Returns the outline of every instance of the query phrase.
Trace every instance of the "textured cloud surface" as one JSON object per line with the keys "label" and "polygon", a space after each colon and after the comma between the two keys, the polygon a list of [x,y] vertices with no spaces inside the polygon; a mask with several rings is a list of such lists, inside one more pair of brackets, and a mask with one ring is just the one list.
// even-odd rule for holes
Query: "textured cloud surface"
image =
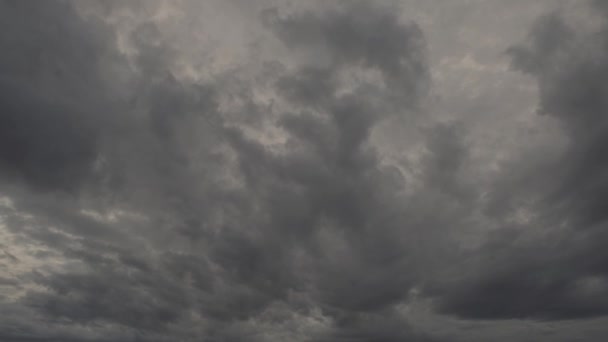
{"label": "textured cloud surface", "polygon": [[554,1],[311,1],[84,1],[0,1],[0,312],[0,341],[573,341],[604,341],[608,336],[608,156],[608,8],[600,1],[564,5]]}

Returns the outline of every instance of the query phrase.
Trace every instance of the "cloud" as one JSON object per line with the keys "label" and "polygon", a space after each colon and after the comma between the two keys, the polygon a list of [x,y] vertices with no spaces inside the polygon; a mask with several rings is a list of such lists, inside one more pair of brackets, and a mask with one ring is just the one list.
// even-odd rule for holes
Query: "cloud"
{"label": "cloud", "polygon": [[[0,42],[13,52],[2,60],[2,69],[11,70],[2,80],[1,149],[3,181],[10,185],[10,204],[3,209],[7,233],[16,243],[18,259],[26,255],[16,282],[23,285],[3,311],[2,335],[8,340],[103,340],[107,335],[118,341],[213,340],[278,340],[287,333],[296,341],[322,335],[324,339],[425,339],[408,327],[404,318],[390,316],[395,323],[382,324],[391,309],[403,301],[415,283],[415,270],[407,236],[417,229],[404,227],[403,179],[395,168],[386,167],[370,138],[377,124],[393,116],[414,115],[429,84],[422,33],[416,25],[402,23],[392,7],[362,3],[346,3],[320,14],[302,10],[285,17],[272,15],[260,32],[278,38],[291,60],[261,61],[262,73],[254,63],[242,67],[256,78],[215,70],[212,78],[198,79],[188,72],[176,42],[168,37],[172,27],[161,19],[169,9],[158,4],[142,5],[159,17],[137,14],[133,8],[59,2],[37,7],[5,2],[7,25],[33,46],[14,44],[6,33]],[[293,54],[314,52],[320,44],[331,57],[331,64],[301,61]],[[275,131],[281,143],[269,142],[268,127]],[[25,58],[31,69],[19,66]],[[350,78],[369,73],[371,78]],[[263,92],[273,99],[260,99]]]}
{"label": "cloud", "polygon": [[544,232],[535,237],[529,233],[515,230],[510,234],[496,234],[477,256],[470,255],[464,279],[440,291],[446,292],[439,305],[442,311],[464,317],[476,319],[495,319],[528,318],[548,320],[577,319],[607,315],[608,304],[604,299],[607,290],[606,255],[601,246],[606,240],[606,164],[604,154],[606,132],[606,63],[605,24],[599,31],[589,32],[572,28],[558,12],[540,17],[530,32],[528,41],[507,50],[512,59],[514,67],[534,77],[539,85],[539,113],[557,119],[567,139],[566,147],[554,158],[525,173],[521,177],[523,187],[499,188],[492,196],[502,192],[513,201],[521,201],[533,215],[523,227]]}
{"label": "cloud", "polygon": [[[8,2],[3,4],[3,28],[2,39],[5,52],[0,61],[2,71],[0,104],[2,113],[0,119],[2,128],[1,137],[0,167],[6,176],[22,180],[35,187],[50,190],[72,190],[92,174],[93,165],[97,157],[97,124],[101,121],[94,116],[100,112],[91,108],[94,102],[87,102],[90,93],[82,92],[85,87],[92,93],[99,91],[100,85],[96,77],[96,70],[110,38],[110,33],[88,25],[78,17],[65,15],[73,10],[62,3],[37,6]],[[30,18],[40,18],[38,25],[30,25]],[[56,22],[51,31],[44,25]],[[83,42],[73,46],[70,41]],[[55,21],[64,17],[66,21]]]}
{"label": "cloud", "polygon": [[[333,68],[353,64],[380,71],[386,85],[395,91],[397,96],[410,104],[418,99],[420,92],[426,90],[424,82],[427,71],[425,42],[418,26],[413,23],[402,23],[398,15],[399,11],[397,6],[388,4],[378,5],[371,5],[363,1],[353,1],[348,6],[347,12],[342,8],[330,9],[321,13],[307,12],[284,16],[280,16],[276,11],[268,10],[264,17],[268,26],[275,30],[279,39],[289,47],[298,50],[315,49],[320,57],[324,55],[320,50],[327,53],[329,66]],[[383,7],[380,11],[374,7]]]}
{"label": "cloud", "polygon": [[[477,18],[498,8],[511,13],[525,10],[527,5],[454,4],[454,13],[438,13],[438,7],[425,2],[379,3],[358,1],[323,3],[161,1],[129,3],[55,1],[37,5],[0,1],[0,340],[15,341],[481,341],[479,329],[499,339],[525,324],[554,330],[545,321],[579,319],[582,322],[605,316],[608,296],[605,244],[605,17],[601,28],[591,31],[574,26],[567,15],[552,11],[536,20],[526,41],[506,49],[514,70],[509,71],[488,53],[513,42],[496,42],[480,33],[484,28],[496,29],[487,19],[437,38],[439,24],[431,19],[449,18],[449,26],[459,26],[460,16]],[[523,112],[499,120],[514,125],[498,129],[493,119],[520,107],[505,103],[535,95],[516,82],[537,81],[539,115],[528,117]],[[474,50],[461,55],[456,43],[445,40],[462,39],[485,47],[483,59]],[[439,95],[465,75],[463,83],[445,102]],[[500,74],[504,88],[488,81]],[[462,114],[464,108],[487,113]],[[479,5],[482,14],[468,11]],[[443,42],[440,49],[427,42]]]}

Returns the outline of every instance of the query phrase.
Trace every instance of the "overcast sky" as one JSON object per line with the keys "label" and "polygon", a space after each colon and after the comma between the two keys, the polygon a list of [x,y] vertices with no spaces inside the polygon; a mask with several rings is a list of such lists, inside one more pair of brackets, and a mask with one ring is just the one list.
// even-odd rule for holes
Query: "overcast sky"
{"label": "overcast sky", "polygon": [[0,341],[79,342],[238,342],[364,342],[607,341],[608,335],[608,6],[606,1],[512,0],[340,0],[12,1],[0,1]]}

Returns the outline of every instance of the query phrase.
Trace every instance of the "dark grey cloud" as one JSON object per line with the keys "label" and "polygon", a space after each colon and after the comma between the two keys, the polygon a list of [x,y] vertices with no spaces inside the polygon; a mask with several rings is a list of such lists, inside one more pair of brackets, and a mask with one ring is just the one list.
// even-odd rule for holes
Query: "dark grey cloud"
{"label": "dark grey cloud", "polygon": [[[605,22],[598,31],[588,32],[571,27],[560,13],[554,12],[539,18],[525,43],[512,47],[507,51],[512,57],[514,67],[536,77],[539,90],[539,113],[557,119],[567,137],[566,145],[556,156],[519,176],[519,180],[507,188],[500,186],[490,195],[495,198],[510,198],[493,204],[504,208],[509,213],[519,200],[535,215],[522,229],[544,229],[544,234],[532,239],[526,231],[513,230],[508,234],[496,234],[483,249],[467,257],[469,275],[463,276],[460,283],[449,285],[446,296],[440,300],[440,310],[464,317],[479,319],[496,319],[529,318],[547,320],[579,319],[606,315],[608,308],[605,298],[607,289],[606,254],[602,246],[606,241],[606,163],[604,151],[606,133],[606,45]],[[510,167],[522,168],[516,163]]]}
{"label": "dark grey cloud", "polygon": [[[2,2],[2,38],[4,54],[0,60],[2,97],[0,101],[1,111],[1,162],[3,174],[23,180],[32,186],[52,190],[71,190],[91,175],[93,163],[97,157],[97,125],[104,120],[94,115],[102,113],[92,108],[93,102],[86,102],[90,95],[101,91],[97,71],[101,56],[108,48],[111,32],[86,23],[77,16],[68,14],[74,10],[64,3],[36,5],[13,2]],[[66,21],[56,21],[60,17],[65,17]],[[83,42],[78,45],[70,44],[74,41]],[[36,24],[31,23],[32,18],[36,18]]]}
{"label": "dark grey cloud", "polygon": [[[317,49],[321,60],[326,54],[330,68],[338,68],[350,64],[361,65],[381,72],[386,85],[396,92],[396,97],[410,103],[417,100],[420,92],[425,90],[424,77],[427,71],[425,42],[419,27],[413,23],[400,22],[398,6],[389,4],[372,4],[362,1],[354,1],[349,4],[349,10],[337,9],[330,9],[321,13],[307,12],[292,15],[282,16],[271,10],[266,11],[263,16],[268,26],[274,28],[278,36],[288,47],[296,49]],[[380,11],[374,10],[376,6],[385,7]]]}
{"label": "dark grey cloud", "polygon": [[[430,57],[422,26],[409,19],[426,20],[418,10],[428,5],[356,1],[303,3],[222,1],[146,2],[53,1],[37,4],[0,0],[0,100],[0,277],[0,341],[475,341],[480,320],[490,321],[490,335],[504,338],[500,320],[518,318],[523,326],[541,320],[587,319],[605,316],[608,305],[605,243],[604,135],[604,27],[592,33],[576,29],[556,12],[538,19],[526,42],[508,49],[514,67],[538,81],[540,113],[558,124],[557,136],[539,151],[510,155],[489,168],[480,161],[479,150],[489,147],[476,134],[482,124],[459,114],[434,113],[450,106],[433,104],[431,81],[442,82],[442,58]],[[471,108],[490,108],[497,98],[472,100]]]}
{"label": "dark grey cloud", "polygon": [[439,340],[414,331],[398,314],[390,311],[372,315],[362,314],[350,315],[346,317],[341,317],[339,321],[336,325],[336,329],[327,335],[314,340],[317,341],[385,341],[389,342],[398,341],[421,341],[430,342]]}
{"label": "dark grey cloud", "polygon": [[[286,17],[273,17],[265,34],[276,35],[290,51],[315,50],[318,42],[335,58],[330,65],[310,63],[276,69],[263,80],[287,111],[255,104],[250,91],[232,93],[232,76],[219,74],[214,82],[189,81],[177,75],[181,55],[159,25],[150,19],[122,31],[109,25],[109,19],[68,2],[46,4],[49,9],[6,3],[7,17],[30,17],[12,22],[12,29],[42,52],[31,51],[25,44],[13,45],[15,60],[4,60],[5,69],[14,69],[25,59],[40,72],[8,74],[3,91],[3,151],[3,166],[7,183],[22,179],[28,186],[11,185],[11,205],[3,210],[8,229],[20,243],[58,262],[58,270],[49,264],[19,275],[18,283],[25,286],[13,304],[20,312],[6,311],[6,322],[25,316],[29,323],[1,329],[7,339],[103,340],[104,330],[113,331],[117,340],[240,340],[273,333],[247,324],[268,324],[270,329],[278,329],[276,320],[268,317],[280,304],[299,317],[290,324],[302,326],[312,310],[320,310],[327,332],[300,332],[302,340],[316,335],[334,339],[422,339],[395,313],[394,324],[381,325],[387,311],[405,299],[414,282],[414,269],[402,234],[397,193],[402,184],[397,172],[381,165],[380,156],[369,140],[374,126],[385,118],[415,109],[428,84],[422,35],[416,25],[400,23],[393,8],[364,4],[346,4],[319,16],[308,11]],[[258,107],[260,119],[272,121],[286,142],[279,151],[247,132],[261,126],[245,116]],[[346,84],[341,77],[352,68],[362,72],[380,70],[384,82],[356,80]],[[45,76],[63,64],[74,78],[47,80]],[[312,31],[319,25],[325,30],[304,40],[293,39],[299,30]],[[249,103],[239,114],[224,108],[231,100]],[[132,8],[116,8],[123,15],[135,15]],[[120,77],[106,78],[108,70],[120,70]],[[333,238],[344,250],[334,254]],[[120,49],[125,40],[133,53]],[[103,16],[114,11],[103,6]],[[3,36],[3,44],[10,44],[9,36]],[[36,323],[46,321],[46,329]],[[37,28],[55,27],[56,31]]]}

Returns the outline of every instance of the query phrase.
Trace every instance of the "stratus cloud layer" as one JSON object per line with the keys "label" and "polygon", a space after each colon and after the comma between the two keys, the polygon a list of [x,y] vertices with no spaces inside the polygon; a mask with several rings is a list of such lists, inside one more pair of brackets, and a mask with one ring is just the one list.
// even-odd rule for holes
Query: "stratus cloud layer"
{"label": "stratus cloud layer", "polygon": [[[539,147],[483,168],[475,154],[480,146],[471,116],[433,114],[433,69],[424,30],[396,3],[349,1],[332,3],[236,2],[45,2],[1,1],[0,10],[0,182],[2,188],[0,236],[0,341],[477,341],[476,327],[495,340],[508,339],[502,320],[511,319],[509,329],[538,324],[550,330],[573,318],[591,326],[608,313],[608,255],[605,251],[608,193],[604,147],[607,137],[607,10],[601,1],[591,3],[597,26],[583,30],[570,25],[566,13],[548,12],[532,26],[527,41],[507,43],[513,69],[537,81],[539,112],[559,128]],[[608,331],[570,322],[571,331],[601,342]],[[537,331],[534,340],[557,340],[545,331]]]}

